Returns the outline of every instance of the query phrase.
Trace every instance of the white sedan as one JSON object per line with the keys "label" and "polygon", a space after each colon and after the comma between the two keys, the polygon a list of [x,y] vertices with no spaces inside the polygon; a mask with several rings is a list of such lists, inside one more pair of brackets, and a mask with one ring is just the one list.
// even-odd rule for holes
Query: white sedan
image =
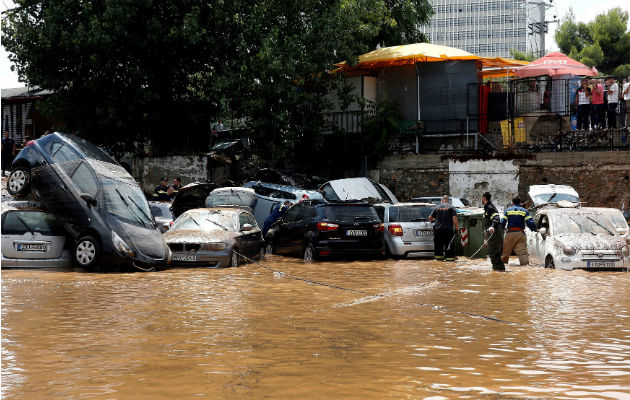
{"label": "white sedan", "polygon": [[542,265],[548,268],[556,268],[569,270],[576,269],[627,269],[630,264],[630,239],[627,235],[621,236],[605,215],[595,209],[567,208],[560,208],[540,209],[534,219],[539,232],[527,232],[528,249],[532,263]]}

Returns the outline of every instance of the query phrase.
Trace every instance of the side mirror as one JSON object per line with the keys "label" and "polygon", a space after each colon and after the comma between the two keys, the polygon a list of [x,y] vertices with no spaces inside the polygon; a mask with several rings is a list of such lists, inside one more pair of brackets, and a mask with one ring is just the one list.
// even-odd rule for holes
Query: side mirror
{"label": "side mirror", "polygon": [[543,236],[545,236],[547,233],[547,229],[543,227],[544,228],[541,228],[537,231]]}
{"label": "side mirror", "polygon": [[170,224],[167,222],[163,222],[161,226],[163,231],[164,232],[168,231],[170,228]]}
{"label": "side mirror", "polygon": [[82,193],[80,197],[85,201],[88,206],[88,207],[97,205],[97,200],[92,197],[91,195]]}
{"label": "side mirror", "polygon": [[242,232],[247,232],[253,230],[253,226],[250,224],[247,223],[243,225],[241,229]]}

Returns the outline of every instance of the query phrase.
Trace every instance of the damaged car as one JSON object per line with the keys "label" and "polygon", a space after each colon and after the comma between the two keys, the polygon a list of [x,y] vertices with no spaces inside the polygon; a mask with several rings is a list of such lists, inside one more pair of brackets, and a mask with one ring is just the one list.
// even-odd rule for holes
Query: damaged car
{"label": "damaged car", "polygon": [[579,195],[573,187],[566,185],[545,184],[547,185],[533,185],[529,186],[528,194],[535,208],[551,204],[561,202],[580,203]]}
{"label": "damaged car", "polygon": [[542,265],[546,268],[552,268],[570,270],[576,269],[595,270],[614,270],[627,269],[630,255],[630,237],[620,235],[604,214],[594,209],[582,209],[578,207],[558,207],[539,209],[534,219],[538,232],[527,231],[527,240],[530,259],[534,264]]}
{"label": "damaged car", "polygon": [[164,234],[164,238],[173,254],[173,264],[181,266],[229,267],[237,267],[243,255],[252,259],[263,259],[265,255],[265,247],[261,231],[251,213],[241,208],[210,208],[194,209],[187,211],[175,220],[170,230]]}
{"label": "damaged car", "polygon": [[432,203],[415,203],[410,202],[406,203],[388,204],[390,203],[375,204],[374,208],[384,224],[384,237],[387,253],[395,258],[412,257],[433,257],[434,253],[434,238],[433,223],[429,222],[428,218],[437,206]]}
{"label": "damaged car", "polygon": [[87,269],[114,269],[134,267],[143,270],[165,268],[170,260],[170,253],[152,216],[146,199],[141,189],[128,172],[101,149],[82,138],[58,132],[44,136],[22,149],[13,162],[7,185],[9,193],[18,197],[24,196],[32,191],[41,202],[45,209],[50,212],[73,240],[72,255],[75,265]]}
{"label": "damaged car", "polygon": [[343,200],[362,200],[370,202],[380,202],[399,203],[394,194],[384,185],[373,181],[364,177],[350,178],[332,180],[322,185],[318,190],[323,193],[324,199],[334,201]]}
{"label": "damaged car", "polygon": [[196,208],[204,208],[206,199],[211,192],[219,186],[217,184],[209,182],[192,182],[179,189],[177,194],[173,200],[170,210],[174,220],[186,211]]}

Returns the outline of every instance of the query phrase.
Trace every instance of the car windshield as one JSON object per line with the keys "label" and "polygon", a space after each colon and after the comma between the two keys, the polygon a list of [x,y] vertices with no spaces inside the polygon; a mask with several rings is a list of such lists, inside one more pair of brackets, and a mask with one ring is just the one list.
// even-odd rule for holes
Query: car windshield
{"label": "car windshield", "polygon": [[158,218],[172,218],[172,214],[167,206],[157,205],[153,204],[149,204],[151,214],[155,217]]}
{"label": "car windshield", "polygon": [[102,184],[105,207],[109,213],[129,223],[149,228],[154,226],[151,216],[148,203],[140,188],[136,185],[101,176],[101,184]]}
{"label": "car windshield", "polygon": [[229,206],[245,206],[252,207],[256,199],[252,193],[244,191],[221,191],[223,192],[212,193],[207,197],[206,202],[206,207]]}
{"label": "car windshield", "polygon": [[564,214],[551,216],[553,234],[587,233],[596,234],[607,236],[616,236],[617,234],[616,230],[610,223],[607,217],[602,214],[581,214],[568,213]]}
{"label": "car windshield", "polygon": [[171,230],[180,229],[188,229],[210,231],[236,231],[236,227],[232,215],[230,214],[219,211],[210,211],[203,212],[186,213],[179,217],[174,223]]}
{"label": "car windshield", "polygon": [[570,194],[556,193],[544,193],[542,194],[536,195],[532,198],[535,204],[556,203],[561,200],[573,202],[579,202],[579,197]]}
{"label": "car windshield", "polygon": [[628,225],[622,213],[619,210],[619,212],[612,213],[614,212],[610,212],[602,213],[616,229],[621,230],[628,229]]}
{"label": "car windshield", "polygon": [[389,211],[389,222],[413,222],[426,221],[431,213],[435,207],[423,206],[397,206],[395,207],[391,207]]}
{"label": "car windshield", "polygon": [[118,164],[115,160],[101,149],[95,145],[85,140],[75,136],[71,135],[64,135],[64,138],[74,144],[83,153],[89,158],[113,164]]}
{"label": "car windshield", "polygon": [[376,212],[372,206],[362,205],[349,205],[347,206],[329,206],[325,208],[325,215],[329,220],[340,221],[357,221],[362,220],[369,221],[373,220],[380,221],[380,220]]}

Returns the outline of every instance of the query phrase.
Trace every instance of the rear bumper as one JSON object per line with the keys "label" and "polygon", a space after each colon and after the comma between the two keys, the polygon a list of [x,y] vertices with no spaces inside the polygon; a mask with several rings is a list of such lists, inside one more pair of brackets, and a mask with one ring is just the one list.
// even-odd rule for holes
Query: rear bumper
{"label": "rear bumper", "polygon": [[375,256],[379,257],[385,255],[385,249],[382,243],[366,243],[363,247],[356,244],[346,247],[339,243],[334,243],[332,247],[329,243],[321,243],[314,245],[315,250],[315,254],[319,257],[351,256]]}
{"label": "rear bumper", "polygon": [[70,268],[73,266],[73,262],[70,251],[64,250],[60,258],[54,259],[26,259],[6,258],[2,255],[2,268]]}
{"label": "rear bumper", "polygon": [[414,257],[432,257],[434,254],[434,245],[433,241],[404,242],[401,237],[393,237],[391,238],[387,237],[387,247],[391,254],[395,256]]}

